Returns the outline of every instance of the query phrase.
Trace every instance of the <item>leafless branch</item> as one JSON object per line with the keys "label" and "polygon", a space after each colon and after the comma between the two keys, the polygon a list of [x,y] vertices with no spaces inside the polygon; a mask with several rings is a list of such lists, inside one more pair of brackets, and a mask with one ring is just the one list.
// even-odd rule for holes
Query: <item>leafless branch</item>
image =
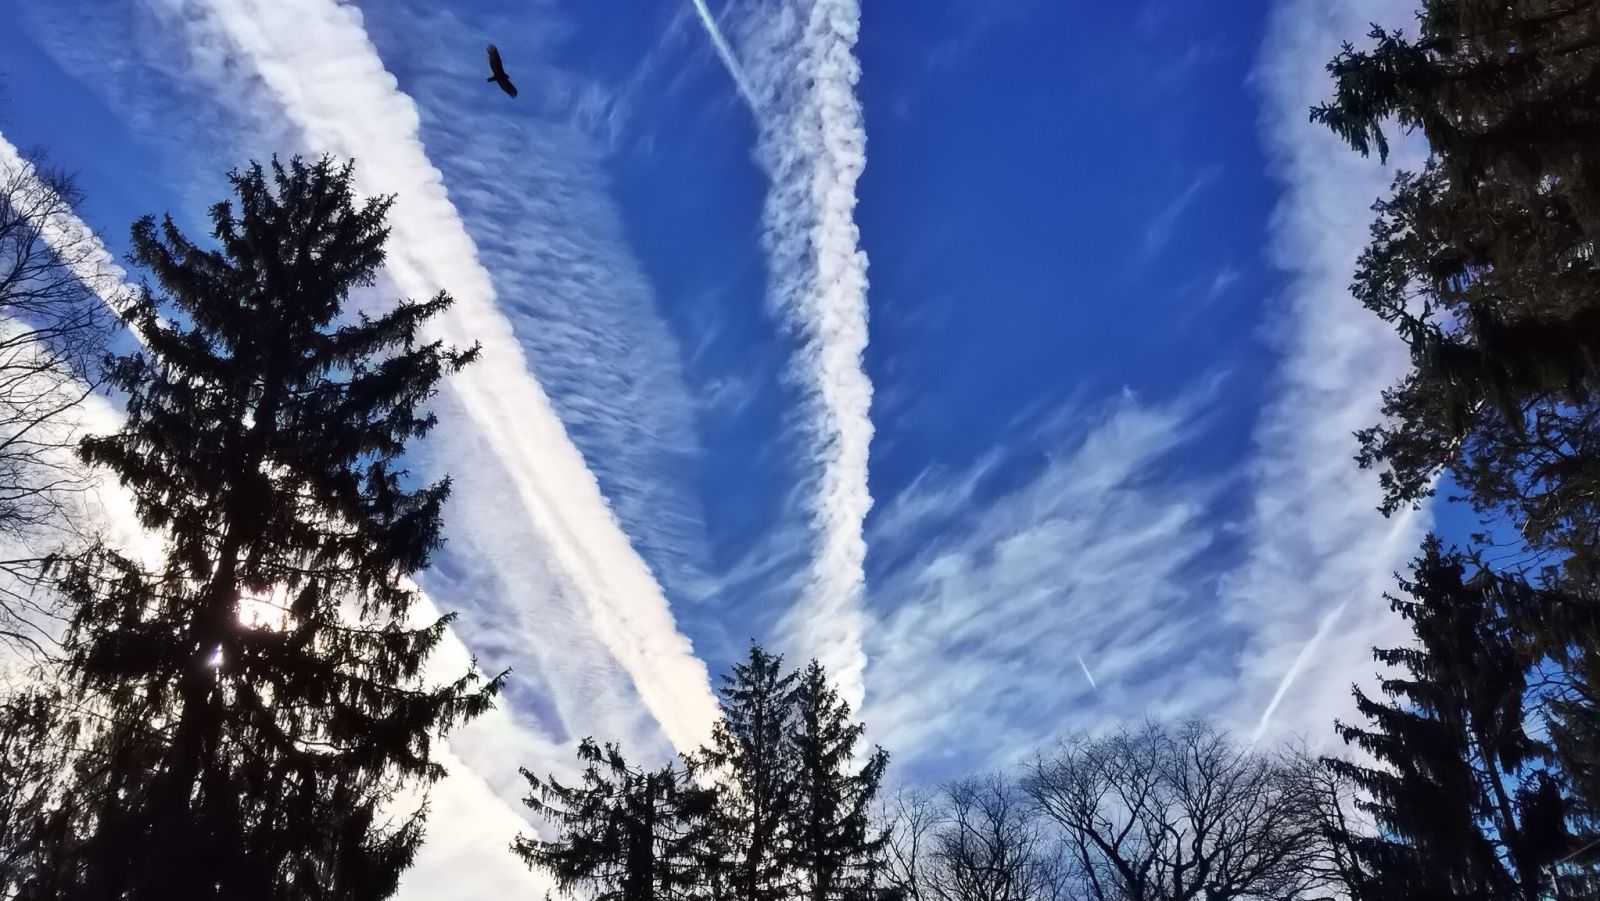
{"label": "leafless branch", "polygon": [[0,563],[0,643],[40,652],[52,631],[52,608],[39,588],[42,556],[75,533],[78,500],[89,484],[74,455],[78,434],[77,410],[95,386],[104,345],[115,320],[104,298],[120,288],[120,277],[97,239],[84,228],[72,209],[81,199],[66,173],[47,167],[37,157],[18,166],[0,163],[0,542],[26,559]]}

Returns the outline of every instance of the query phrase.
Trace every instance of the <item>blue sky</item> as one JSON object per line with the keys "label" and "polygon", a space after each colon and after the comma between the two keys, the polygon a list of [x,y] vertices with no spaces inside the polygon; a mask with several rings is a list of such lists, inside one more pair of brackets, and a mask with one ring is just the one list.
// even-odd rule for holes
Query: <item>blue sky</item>
{"label": "blue sky", "polygon": [[[694,4],[383,0],[19,0],[0,9],[1,134],[76,172],[89,198],[78,212],[118,254],[135,216],[167,210],[197,232],[228,167],[276,152],[355,156],[364,191],[399,194],[389,274],[360,304],[448,289],[459,301],[441,335],[485,344],[485,360],[437,401],[443,426],[414,456],[418,471],[455,476],[446,548],[422,584],[440,609],[461,611],[451,653],[515,671],[502,709],[451,740],[455,774],[435,792],[435,841],[406,889],[417,897],[467,897],[526,879],[499,851],[516,827],[517,765],[560,770],[583,735],[616,738],[643,758],[692,745],[709,721],[709,679],[754,640],[830,663],[910,782],[1003,764],[1063,731],[1147,715],[1212,715],[1249,736],[1322,738],[1372,668],[1368,648],[1404,634],[1379,597],[1433,514],[1379,517],[1373,478],[1354,469],[1351,431],[1374,421],[1378,392],[1404,366],[1401,348],[1345,291],[1373,201],[1390,177],[1305,121],[1337,42],[1409,17],[1405,0],[1070,4],[1033,0],[938,0],[858,5],[852,0],[707,0],[729,54],[721,57]],[[483,43],[497,41],[522,94],[511,101],[483,82]],[[1459,512],[1440,512],[1451,533],[1468,524]]]}

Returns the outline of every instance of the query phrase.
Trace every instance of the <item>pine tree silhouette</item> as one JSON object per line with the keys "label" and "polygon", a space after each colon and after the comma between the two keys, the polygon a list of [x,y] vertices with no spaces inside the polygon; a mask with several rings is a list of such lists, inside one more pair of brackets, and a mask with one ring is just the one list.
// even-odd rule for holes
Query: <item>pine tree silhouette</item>
{"label": "pine tree silhouette", "polygon": [[829,683],[825,669],[814,660],[800,674],[793,694],[795,713],[788,739],[796,777],[793,812],[788,838],[787,862],[801,875],[801,896],[809,901],[853,901],[875,897],[881,875],[886,838],[872,821],[872,810],[888,760],[887,752],[878,747],[852,772],[865,726],[850,719],[850,709]]}
{"label": "pine tree silhouette", "polygon": [[382,314],[343,317],[351,289],[371,285],[384,261],[388,197],[357,202],[350,166],[324,160],[250,167],[229,176],[237,198],[211,208],[214,249],[191,243],[170,220],[143,219],[133,228],[133,260],[155,277],[160,293],[147,290],[126,318],[146,350],[111,361],[107,376],[127,397],[127,419],[120,432],[83,441],[83,459],[114,474],[133,496],[141,522],[164,539],[162,560],[153,569],[104,547],[63,567],[59,585],[75,609],[66,641],[68,672],[102,722],[74,776],[75,838],[53,849],[56,897],[159,899],[379,899],[391,895],[422,840],[425,809],[401,804],[400,793],[442,777],[431,741],[449,727],[486,710],[501,683],[470,672],[440,686],[424,675],[424,664],[443,636],[449,617],[414,625],[418,593],[409,581],[438,546],[448,481],[416,486],[395,461],[435,420],[421,409],[443,378],[468,364],[477,352],[418,342],[421,326],[450,307],[448,295],[399,304]]}
{"label": "pine tree silhouette", "polygon": [[1500,583],[1486,572],[1469,579],[1466,560],[1429,536],[1408,580],[1401,583],[1406,597],[1391,597],[1391,606],[1413,625],[1417,645],[1375,651],[1376,659],[1397,671],[1381,684],[1390,701],[1375,700],[1356,690],[1357,705],[1369,726],[1338,725],[1341,737],[1372,755],[1381,767],[1330,758],[1328,765],[1360,786],[1367,796],[1362,805],[1379,827],[1378,835],[1353,837],[1349,841],[1371,877],[1359,898],[1516,899],[1539,901],[1551,887],[1548,868],[1567,850],[1562,801],[1548,775],[1549,748],[1526,732],[1524,704],[1531,659],[1508,627]]}

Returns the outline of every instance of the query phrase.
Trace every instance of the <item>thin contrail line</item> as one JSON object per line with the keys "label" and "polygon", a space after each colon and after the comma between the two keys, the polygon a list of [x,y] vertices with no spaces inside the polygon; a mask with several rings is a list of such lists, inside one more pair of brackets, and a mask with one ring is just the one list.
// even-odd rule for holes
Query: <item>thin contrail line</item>
{"label": "thin contrail line", "polygon": [[753,112],[758,112],[760,108],[749,82],[730,44],[725,37],[704,0],[692,0],[695,9],[711,41],[715,51],[742,96],[749,105]]}
{"label": "thin contrail line", "polygon": [[1278,707],[1298,675],[1309,661],[1328,632],[1346,608],[1348,601],[1342,603],[1324,618],[1311,637],[1302,648],[1280,682],[1272,698],[1262,714],[1250,739],[1250,744],[1254,745],[1261,739],[1269,725]]}
{"label": "thin contrail line", "polygon": [[1097,683],[1081,655],[1075,655],[1082,671],[1092,688],[1097,691],[1098,689]]}

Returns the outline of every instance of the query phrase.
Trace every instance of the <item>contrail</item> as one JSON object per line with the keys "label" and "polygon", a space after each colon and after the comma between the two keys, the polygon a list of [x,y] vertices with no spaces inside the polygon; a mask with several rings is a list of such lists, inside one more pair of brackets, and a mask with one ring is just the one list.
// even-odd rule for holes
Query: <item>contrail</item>
{"label": "contrail", "polygon": [[859,710],[865,694],[864,523],[873,502],[868,487],[869,446],[875,429],[870,418],[872,387],[862,365],[868,339],[867,262],[854,218],[857,182],[865,166],[865,128],[855,89],[861,71],[853,50],[859,33],[860,10],[855,0],[805,0],[774,5],[752,37],[751,72],[759,96],[779,98],[759,115],[758,158],[772,181],[765,207],[763,243],[769,258],[771,300],[799,345],[794,371],[803,393],[818,476],[809,511],[819,537],[806,598],[789,611],[784,627],[793,644],[828,667],[846,701]]}
{"label": "contrail", "polygon": [[[353,6],[333,0],[207,0],[209,29],[257,74],[313,148],[361,161],[356,174],[367,194],[394,193],[387,273],[405,295],[423,297],[447,288],[457,304],[432,326],[430,337],[459,345],[482,344],[482,360],[451,379],[445,387],[507,478],[500,489],[537,533],[561,582],[574,588],[605,647],[630,677],[640,698],[672,745],[686,751],[703,744],[718,713],[706,669],[678,628],[661,588],[616,521],[596,481],[535,378],[507,319],[497,307],[493,283],[419,138],[419,112],[383,65]],[[485,513],[494,502],[480,497]]]}
{"label": "contrail", "polygon": [[691,0],[717,55],[735,84],[739,92],[753,112],[759,112],[759,104],[747,78],[731,46],[722,32],[707,5],[706,0]]}
{"label": "contrail", "polygon": [[1309,640],[1305,643],[1280,681],[1268,705],[1263,711],[1250,739],[1250,745],[1256,744],[1263,736],[1284,697],[1302,670],[1313,657],[1319,645],[1346,608],[1348,601],[1341,603],[1323,619]]}
{"label": "contrail", "polygon": [[1094,678],[1081,655],[1076,655],[1079,664],[1081,669],[1092,689],[1097,691],[1098,687]]}
{"label": "contrail", "polygon": [[[50,215],[37,225],[41,239],[83,285],[101,299],[115,312],[120,312],[121,302],[134,288],[128,283],[127,274],[91,228],[70,209],[62,198],[60,204],[48,204]],[[49,187],[37,179],[33,164],[23,158],[19,150],[0,133],[0,180],[10,183],[14,180],[32,182],[39,190],[50,191]]]}
{"label": "contrail", "polygon": [[[1351,297],[1349,283],[1369,237],[1370,199],[1387,193],[1395,171],[1423,164],[1426,143],[1414,138],[1398,144],[1389,168],[1355,154],[1335,134],[1308,121],[1304,110],[1325,99],[1329,86],[1324,67],[1348,37],[1362,33],[1373,24],[1404,26],[1406,13],[1390,0],[1275,0],[1254,79],[1261,91],[1262,136],[1274,176],[1283,189],[1269,229],[1271,259],[1287,273],[1272,343],[1279,358],[1272,395],[1255,425],[1248,553],[1222,585],[1223,615],[1250,638],[1239,657],[1238,721],[1254,720],[1264,698],[1272,697],[1255,731],[1263,737],[1275,715],[1290,732],[1308,729],[1325,736],[1332,722],[1353,712],[1349,684],[1371,679],[1370,650],[1406,633],[1405,624],[1376,601],[1426,531],[1427,511],[1407,511],[1386,520],[1377,510],[1382,491],[1375,473],[1350,465],[1354,431],[1382,420],[1382,391],[1404,375],[1409,361],[1404,341]],[[1347,600],[1356,602],[1344,612],[1338,630],[1319,629],[1312,648],[1302,647],[1304,628]],[[1319,683],[1296,692],[1296,704],[1280,707],[1291,680],[1315,674]]]}

